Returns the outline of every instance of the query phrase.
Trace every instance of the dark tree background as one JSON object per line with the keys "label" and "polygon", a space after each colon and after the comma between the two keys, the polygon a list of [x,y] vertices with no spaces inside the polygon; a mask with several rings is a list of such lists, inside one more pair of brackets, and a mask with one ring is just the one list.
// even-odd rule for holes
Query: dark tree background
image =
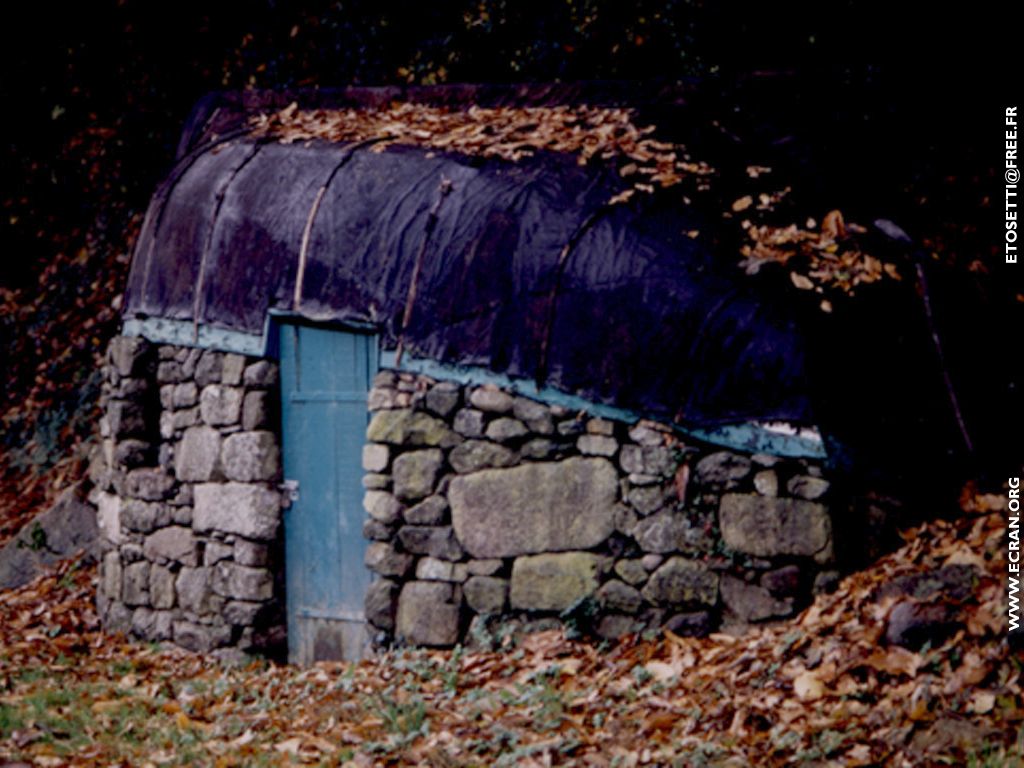
{"label": "dark tree background", "polygon": [[[1002,109],[1013,100],[1019,66],[1011,67],[1015,23],[1006,4],[900,4],[871,0],[804,3],[746,3],[705,0],[437,0],[428,3],[381,0],[219,3],[194,0],[94,0],[90,2],[32,2],[6,8],[0,31],[0,96],[3,106],[0,154],[0,352],[5,376],[0,470],[46,469],[90,434],[95,396],[94,359],[118,324],[111,304],[121,289],[132,238],[154,185],[170,166],[177,139],[191,105],[208,90],[461,82],[502,82],[592,79],[692,80],[733,131],[790,142],[792,156],[804,164],[805,195],[829,208],[895,219],[929,250],[973,280],[987,276],[1000,301],[1017,301],[1019,280],[1003,280],[998,257]],[[977,340],[965,332],[959,346],[970,351]]]}
{"label": "dark tree background", "polygon": [[4,14],[2,54],[3,143],[2,238],[6,253],[0,284],[16,285],[32,278],[51,254],[53,230],[66,231],[123,227],[125,215],[143,205],[150,189],[168,164],[180,126],[191,104],[206,91],[224,88],[617,78],[700,78],[725,91],[743,77],[759,71],[787,72],[797,83],[776,111],[789,112],[794,124],[816,129],[815,141],[828,145],[840,166],[881,171],[902,181],[939,163],[947,173],[983,171],[986,158],[967,157],[983,111],[1000,107],[999,89],[1013,82],[1001,61],[1011,25],[980,3],[964,4],[955,12],[875,0],[804,3],[743,3],[706,0],[521,0],[439,0],[430,3],[378,0],[294,3],[257,0],[240,4],[157,0],[94,0],[90,2],[22,3]]}

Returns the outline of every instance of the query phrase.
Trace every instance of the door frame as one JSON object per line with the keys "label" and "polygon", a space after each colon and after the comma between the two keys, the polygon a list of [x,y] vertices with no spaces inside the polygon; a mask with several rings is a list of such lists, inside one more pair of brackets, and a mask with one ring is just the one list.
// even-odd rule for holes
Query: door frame
{"label": "door frame", "polygon": [[[312,321],[304,317],[282,313],[274,313],[270,320],[267,335],[267,356],[278,360],[281,371],[279,379],[279,394],[281,402],[281,422],[280,436],[283,468],[289,438],[284,415],[289,389],[285,382],[282,336],[291,327],[316,329],[327,332],[369,337],[367,369],[367,397],[375,375],[380,369],[381,354],[379,329],[371,324]],[[296,641],[299,635],[298,622],[302,620],[313,622],[325,621],[361,623],[362,638],[357,643],[351,642],[345,644],[344,660],[356,660],[364,655],[368,649],[369,627],[361,608],[356,616],[354,611],[338,611],[336,616],[328,616],[315,610],[306,610],[300,617],[292,600],[293,586],[287,555],[289,547],[288,541],[290,504],[282,512],[282,542],[284,551],[285,585],[284,595],[288,632],[288,656],[291,663],[307,664],[316,660],[315,643],[307,636],[300,646]],[[361,456],[353,456],[354,469],[361,474]],[[282,493],[289,494],[287,469]],[[367,425],[370,415],[368,404],[364,408]],[[360,492],[357,508],[362,511],[362,496]],[[360,433],[360,444],[365,444],[365,433]],[[361,631],[357,630],[348,637],[353,638]],[[297,490],[301,500],[302,487]],[[356,643],[360,647],[352,648]]]}

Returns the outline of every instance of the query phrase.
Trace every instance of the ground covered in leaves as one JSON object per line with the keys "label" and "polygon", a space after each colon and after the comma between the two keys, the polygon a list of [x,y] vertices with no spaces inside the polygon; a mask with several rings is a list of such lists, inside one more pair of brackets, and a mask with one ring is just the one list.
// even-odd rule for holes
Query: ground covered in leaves
{"label": "ground covered in leaves", "polygon": [[[255,661],[241,668],[179,650],[128,642],[99,632],[92,605],[95,571],[73,562],[17,591],[0,594],[0,765],[429,765],[442,766],[539,765],[898,765],[1024,766],[1021,660],[1006,644],[1004,517],[989,511],[954,522],[933,522],[907,532],[902,549],[843,581],[836,593],[820,597],[795,622],[759,629],[741,638],[634,637],[610,648],[570,639],[555,631],[516,639],[491,638],[493,650],[465,651],[400,650],[355,665],[325,664],[303,669]],[[959,628],[946,642],[914,651],[884,644],[884,626],[895,597],[879,598],[882,586],[947,565],[974,565],[980,574],[971,598],[954,606]]]}

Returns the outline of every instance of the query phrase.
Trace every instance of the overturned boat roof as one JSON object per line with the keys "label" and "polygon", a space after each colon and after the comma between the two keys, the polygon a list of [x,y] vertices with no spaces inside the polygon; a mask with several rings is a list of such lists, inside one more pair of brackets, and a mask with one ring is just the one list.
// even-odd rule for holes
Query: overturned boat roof
{"label": "overturned boat roof", "polygon": [[667,124],[686,99],[685,89],[547,86],[521,88],[356,89],[308,94],[221,94],[200,102],[185,131],[176,166],[153,197],[135,251],[125,303],[126,327],[160,339],[262,354],[268,349],[268,318],[279,315],[377,330],[392,362],[425,363],[486,372],[511,383],[661,420],[699,434],[727,433],[752,448],[820,456],[820,440],[792,432],[775,432],[771,445],[735,431],[752,422],[814,423],[804,332],[786,296],[752,280],[719,254],[708,217],[682,202],[711,170],[686,155],[686,145],[636,126],[623,104],[655,105]]}

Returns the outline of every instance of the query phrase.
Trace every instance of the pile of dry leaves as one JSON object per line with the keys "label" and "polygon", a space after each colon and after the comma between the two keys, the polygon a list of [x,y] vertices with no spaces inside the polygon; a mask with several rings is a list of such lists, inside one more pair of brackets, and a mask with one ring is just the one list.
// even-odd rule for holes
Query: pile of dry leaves
{"label": "pile of dry leaves", "polygon": [[513,163],[543,151],[576,155],[581,166],[595,159],[617,161],[620,174],[629,186],[608,202],[623,203],[636,192],[650,193],[679,184],[688,176],[704,177],[713,173],[709,165],[691,160],[684,146],[654,139],[654,126],[636,127],[633,109],[580,106],[530,107],[471,107],[467,109],[450,109],[403,101],[382,109],[300,110],[295,103],[276,113],[255,115],[251,123],[255,136],[271,136],[286,143],[319,139],[335,142],[374,141],[373,150],[381,151],[390,144],[403,144],[484,157],[498,157]]}
{"label": "pile of dry leaves", "polygon": [[[401,650],[356,665],[322,664],[304,670],[257,661],[242,669],[179,650],[136,644],[99,633],[92,607],[94,571],[67,563],[60,573],[0,596],[0,759],[44,766],[159,765],[590,765],[595,766],[690,765],[1023,765],[1021,663],[1005,640],[1004,518],[983,503],[956,523],[933,522],[906,533],[904,548],[842,582],[837,593],[821,597],[793,623],[757,629],[746,636],[634,638],[609,648],[567,640],[558,632],[538,633],[488,652]],[[893,598],[879,599],[879,588],[901,577],[953,564],[974,566],[980,574],[971,598],[957,606],[959,629],[943,644],[914,651],[884,644],[883,634]]]}
{"label": "pile of dry leaves", "polygon": [[[784,227],[752,224],[748,219],[741,222],[750,242],[741,247],[741,267],[749,274],[756,274],[765,264],[774,263],[787,267],[793,285],[802,290],[812,290],[818,293],[835,292],[852,296],[858,286],[873,283],[886,278],[901,280],[895,264],[885,262],[863,251],[856,238],[867,231],[858,224],[845,222],[841,211],[833,210],[825,216],[820,227],[810,218],[802,228],[793,223]],[[751,206],[751,197],[743,197],[733,204],[733,211],[742,212]],[[822,310],[830,311],[831,305],[828,299],[822,299]]]}
{"label": "pile of dry leaves", "polygon": [[[15,290],[0,290],[0,325],[18,329],[2,348],[10,357],[5,362],[5,394],[9,395],[0,411],[0,546],[13,536],[29,519],[84,473],[89,441],[97,422],[101,360],[107,341],[119,325],[119,296],[126,270],[128,249],[113,251],[108,245],[89,242],[76,250],[58,252],[40,273],[36,284]],[[129,242],[135,228],[123,235]]]}
{"label": "pile of dry leaves", "polygon": [[[595,159],[613,162],[626,186],[609,200],[610,204],[626,203],[636,194],[674,187],[686,179],[696,179],[696,191],[706,191],[714,171],[707,163],[694,161],[683,145],[653,139],[654,126],[637,127],[633,109],[582,106],[469,108],[451,109],[415,103],[401,102],[375,109],[300,110],[295,103],[275,113],[253,115],[250,124],[253,135],[288,143],[319,139],[334,142],[370,142],[372,151],[383,151],[388,145],[401,144],[516,162],[544,151],[575,155],[581,165]],[[886,278],[901,279],[896,267],[862,251],[855,237],[865,231],[859,225],[845,223],[839,210],[826,215],[819,230],[815,221],[785,226],[752,223],[747,217],[739,221],[750,241],[742,246],[740,268],[753,275],[766,263],[785,265],[797,289],[852,295],[857,287]],[[733,202],[729,215],[770,211],[791,191],[788,187],[777,192],[746,195]],[[770,167],[750,166],[747,173],[753,178],[772,172]],[[821,302],[822,310],[831,311],[831,302],[825,297]]]}

